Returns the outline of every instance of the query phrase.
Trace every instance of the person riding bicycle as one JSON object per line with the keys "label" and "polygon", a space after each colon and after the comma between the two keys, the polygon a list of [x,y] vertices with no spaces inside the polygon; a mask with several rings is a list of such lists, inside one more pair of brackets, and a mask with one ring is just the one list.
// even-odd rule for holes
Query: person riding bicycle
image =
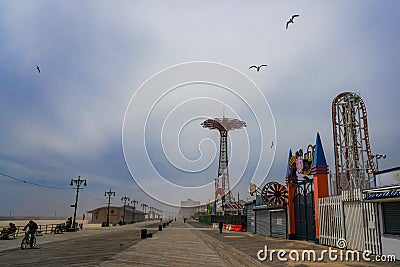
{"label": "person riding bicycle", "polygon": [[25,227],[24,226],[24,230],[25,232],[28,227],[28,233],[30,236],[30,237],[31,243],[35,235],[36,230],[38,229],[38,225],[32,220],[31,219]]}

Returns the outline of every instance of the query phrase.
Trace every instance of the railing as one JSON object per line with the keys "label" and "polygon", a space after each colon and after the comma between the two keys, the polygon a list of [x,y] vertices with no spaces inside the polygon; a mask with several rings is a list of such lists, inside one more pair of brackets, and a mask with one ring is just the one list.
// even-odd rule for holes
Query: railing
{"label": "railing", "polygon": [[[37,232],[39,235],[44,234],[49,234],[54,233],[56,229],[65,229],[65,223],[61,223],[63,224],[54,224],[38,225],[38,229]],[[15,237],[22,236],[26,235],[25,234],[24,229],[25,226],[16,226],[17,229],[15,233]],[[2,227],[2,231],[3,229],[7,229],[10,227]]]}

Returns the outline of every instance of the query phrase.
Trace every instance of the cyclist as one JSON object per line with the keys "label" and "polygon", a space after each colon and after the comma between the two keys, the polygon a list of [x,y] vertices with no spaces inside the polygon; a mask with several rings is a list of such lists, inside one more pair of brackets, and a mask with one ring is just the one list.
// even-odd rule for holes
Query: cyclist
{"label": "cyclist", "polygon": [[25,227],[24,226],[24,230],[25,232],[28,227],[28,233],[30,236],[30,241],[32,244],[35,234],[36,230],[38,229],[38,225],[32,220],[31,219]]}

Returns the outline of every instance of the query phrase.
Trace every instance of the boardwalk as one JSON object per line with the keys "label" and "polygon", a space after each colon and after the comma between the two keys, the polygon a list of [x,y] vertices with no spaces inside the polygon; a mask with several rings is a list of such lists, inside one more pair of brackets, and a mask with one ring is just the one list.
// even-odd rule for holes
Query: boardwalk
{"label": "boardwalk", "polygon": [[[3,240],[0,244],[0,266],[128,266],[261,266],[322,266],[380,266],[384,265],[371,262],[330,262],[326,260],[317,263],[307,262],[281,262],[277,260],[260,262],[257,258],[257,252],[267,244],[269,249],[283,249],[287,250],[296,249],[300,250],[309,249],[321,250],[325,247],[306,242],[277,239],[244,233],[224,231],[222,235],[216,230],[197,223],[174,222],[162,231],[158,231],[158,223],[147,222],[140,224],[93,230],[86,230],[75,233],[67,233],[59,235],[48,235],[38,238],[38,249],[19,250],[20,238],[16,240]],[[140,239],[140,227],[145,227],[154,234],[152,238]],[[399,262],[394,263],[385,263],[384,266],[400,266]],[[7,244],[8,248],[3,244]]]}
{"label": "boardwalk", "polygon": [[163,231],[158,233],[151,239],[147,239],[114,256],[108,261],[104,262],[101,266],[132,266],[133,261],[136,266],[230,266],[262,266],[258,262],[247,255],[235,249],[224,244],[202,232],[215,232],[215,230],[208,228],[204,229],[198,228],[193,228],[191,225],[178,222],[173,224]]}

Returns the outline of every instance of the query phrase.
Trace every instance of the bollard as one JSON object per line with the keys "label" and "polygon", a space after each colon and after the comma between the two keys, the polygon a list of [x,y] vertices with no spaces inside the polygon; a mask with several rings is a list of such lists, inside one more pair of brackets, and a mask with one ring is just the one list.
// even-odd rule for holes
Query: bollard
{"label": "bollard", "polygon": [[166,226],[166,223],[163,223],[163,228],[167,227]]}
{"label": "bollard", "polygon": [[147,231],[147,229],[141,229],[141,238],[144,239],[148,236]]}
{"label": "bollard", "polygon": [[162,231],[162,225],[159,225],[158,230],[158,231]]}
{"label": "bollard", "polygon": [[169,222],[167,222],[167,226],[169,226]]}

